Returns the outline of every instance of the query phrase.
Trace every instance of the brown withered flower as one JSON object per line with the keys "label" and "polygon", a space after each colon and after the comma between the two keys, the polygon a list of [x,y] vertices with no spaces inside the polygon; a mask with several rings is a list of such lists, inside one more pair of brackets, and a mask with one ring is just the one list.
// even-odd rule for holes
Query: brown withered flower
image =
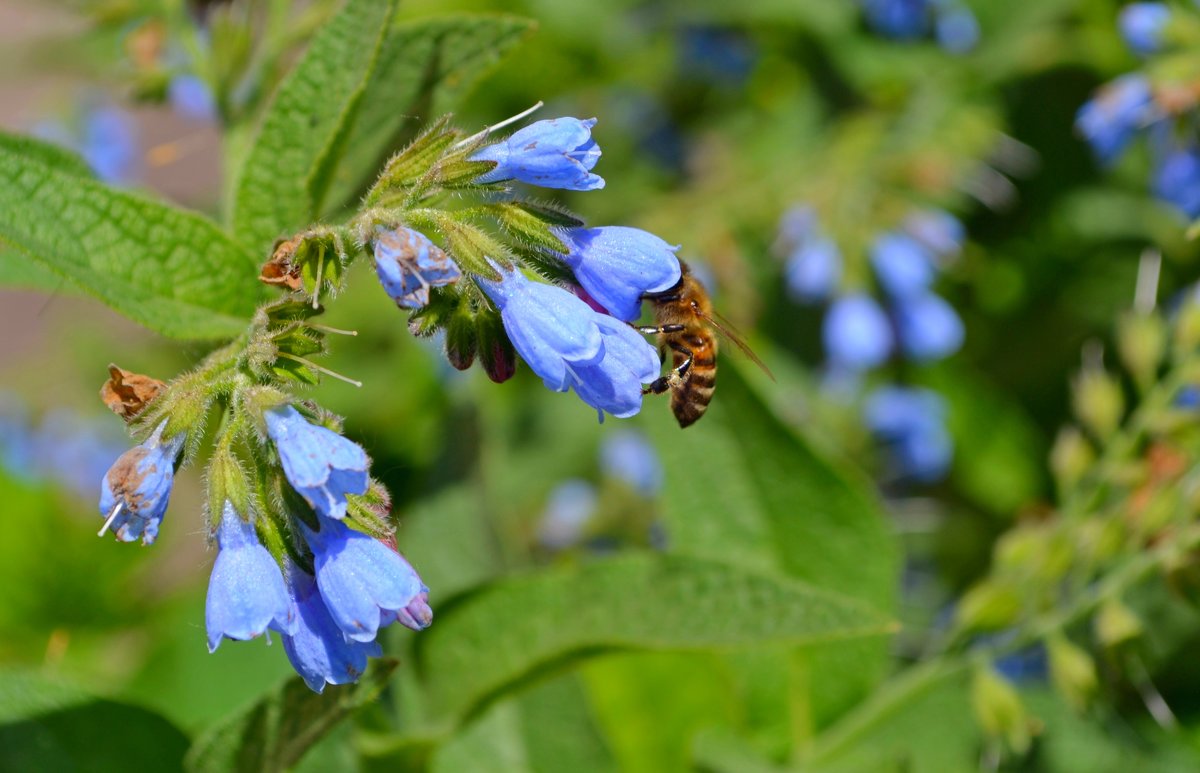
{"label": "brown withered flower", "polygon": [[145,407],[150,402],[158,396],[166,386],[163,381],[122,369],[112,363],[108,367],[110,376],[100,391],[101,398],[107,407],[128,422],[133,420]]}

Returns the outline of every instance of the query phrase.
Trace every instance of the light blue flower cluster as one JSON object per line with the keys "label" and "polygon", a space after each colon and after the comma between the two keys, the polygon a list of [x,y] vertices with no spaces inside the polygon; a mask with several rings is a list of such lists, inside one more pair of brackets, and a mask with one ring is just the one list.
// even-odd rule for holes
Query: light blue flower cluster
{"label": "light blue flower cluster", "polygon": [[[1144,136],[1150,149],[1154,168],[1150,187],[1155,196],[1191,218],[1200,217],[1200,149],[1191,128],[1196,114],[1191,100],[1162,99],[1148,70],[1123,75],[1104,85],[1077,112],[1075,124],[1078,132],[1089,144],[1098,160],[1107,165],[1116,161],[1135,139]],[[1172,44],[1171,31],[1175,15],[1185,13],[1184,6],[1173,6],[1160,2],[1134,2],[1122,8],[1116,25],[1129,49],[1145,59],[1168,51]],[[1180,85],[1174,84],[1168,91],[1180,91]]]}
{"label": "light blue flower cluster", "polygon": [[821,229],[812,210],[802,206],[785,215],[781,228],[781,242],[786,253],[784,273],[790,296],[800,302],[811,303],[832,299],[823,325],[822,338],[832,369],[859,372],[880,366],[898,349],[910,359],[923,362],[941,359],[957,351],[963,340],[963,324],[954,309],[932,289],[942,263],[957,256],[965,236],[961,223],[950,214],[937,210],[918,211],[905,220],[899,229],[878,235],[869,249],[870,266],[890,308],[890,313],[871,295],[861,290],[838,291],[842,274],[842,257],[835,244]]}
{"label": "light blue flower cluster", "polygon": [[[368,458],[361,447],[330,429],[309,422],[296,408],[285,403],[263,410],[262,424],[279,461],[272,474],[282,474],[295,492],[312,508],[278,522],[257,511],[277,505],[240,495],[249,504],[238,507],[228,498],[213,515],[212,531],[219,550],[210,577],[206,606],[208,649],[215,651],[223,639],[250,640],[273,630],[282,637],[286,654],[307,684],[318,693],[327,685],[357,681],[370,658],[382,652],[376,640],[380,629],[395,622],[420,631],[433,621],[426,585],[393,545],[347,525],[349,498],[369,493]],[[165,436],[169,421],[163,420],[145,442],[122,455],[104,477],[99,510],[105,521],[101,534],[111,528],[119,540],[129,542],[139,538],[147,545],[155,541],[171,494],[175,465],[186,439],[184,434]],[[270,532],[279,536],[274,542],[263,537]]]}
{"label": "light blue flower cluster", "polygon": [[602,421],[604,411],[622,419],[636,414],[641,408],[642,386],[658,377],[660,366],[656,351],[638,332],[618,319],[596,311],[576,295],[559,287],[532,281],[515,269],[501,270],[501,280],[497,282],[479,279],[480,285],[499,310],[505,331],[517,352],[549,389],[562,392],[574,388],[578,396],[599,412]]}
{"label": "light blue flower cluster", "polygon": [[[799,205],[783,215],[778,244],[785,257],[784,275],[790,298],[802,303],[830,302],[821,330],[829,367],[829,383],[856,389],[863,372],[882,366],[897,352],[915,363],[940,360],[959,350],[964,339],[964,326],[955,309],[932,289],[943,265],[957,257],[965,240],[965,229],[955,217],[942,210],[918,210],[907,217],[898,228],[877,235],[867,248],[867,259],[884,302],[862,289],[842,289],[843,258],[835,243],[822,229],[813,208]],[[913,481],[932,481],[946,472],[952,453],[952,441],[944,426],[940,397],[931,392],[894,386],[878,389],[865,403],[864,418],[869,429],[886,442],[899,475]]]}
{"label": "light blue flower cluster", "polygon": [[927,37],[932,33],[939,45],[951,53],[960,54],[968,52],[977,45],[980,34],[978,22],[972,11],[964,4],[956,0],[862,0],[864,16],[868,26],[878,34],[892,39],[909,41]]}
{"label": "light blue flower cluster", "polygon": [[[484,254],[484,264],[473,271],[450,237],[444,250],[421,231],[404,225],[376,228],[373,239],[376,272],[386,292],[400,306],[422,312],[434,299],[433,288],[453,286],[468,275],[492,303],[511,347],[553,391],[573,391],[603,417],[605,413],[624,419],[640,411],[643,386],[658,378],[661,363],[655,350],[629,323],[640,317],[644,295],[667,290],[680,280],[681,270],[675,246],[643,230],[627,227],[553,226],[532,255],[528,243],[513,251],[514,255]],[[596,121],[566,117],[536,122],[499,141],[473,151],[468,161],[493,165],[473,182],[483,184],[517,181],[540,186],[583,191],[601,188],[605,182],[591,171],[602,153],[590,133]],[[447,352],[454,367],[469,367],[477,347],[492,379],[500,382],[511,376],[516,362],[504,357],[504,342],[462,329],[447,332]],[[558,264],[574,280],[565,287],[532,280],[522,269],[524,258],[533,258],[528,267],[538,269],[538,260]],[[456,319],[478,317],[474,307]]]}
{"label": "light blue flower cluster", "polygon": [[328,429],[311,424],[293,407],[287,404],[265,411],[264,420],[288,483],[313,507],[314,524],[296,518],[297,546],[311,556],[312,571],[302,568],[287,551],[277,559],[262,545],[252,519],[226,502],[215,531],[219,550],[210,579],[206,610],[209,649],[214,652],[223,638],[248,641],[273,629],[283,637],[284,649],[297,672],[313,690],[321,692],[325,685],[355,682],[366,666],[367,658],[382,653],[376,638],[380,629],[394,621],[418,631],[432,622],[427,589],[409,563],[390,545],[346,525],[347,496],[367,493],[367,455],[358,445]]}

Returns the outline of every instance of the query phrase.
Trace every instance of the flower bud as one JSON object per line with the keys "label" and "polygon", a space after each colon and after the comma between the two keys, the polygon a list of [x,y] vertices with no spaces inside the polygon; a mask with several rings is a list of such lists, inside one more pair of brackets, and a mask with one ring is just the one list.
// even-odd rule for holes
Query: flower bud
{"label": "flower bud", "polygon": [[445,350],[449,363],[458,370],[464,371],[470,368],[474,361],[476,354],[478,338],[476,330],[476,316],[467,309],[465,304],[461,304],[458,310],[450,318],[446,328]]}
{"label": "flower bud", "polygon": [[1166,327],[1161,317],[1156,314],[1129,313],[1122,316],[1117,326],[1117,346],[1122,361],[1140,389],[1145,390],[1153,383],[1166,348]]}
{"label": "flower bud", "polygon": [[1008,749],[1021,756],[1028,751],[1032,741],[1031,720],[1014,686],[989,667],[980,667],[973,670],[970,691],[972,709],[981,728],[988,737],[1002,741]]}
{"label": "flower bud", "polygon": [[1097,368],[1087,368],[1078,375],[1073,384],[1072,393],[1074,411],[1082,424],[1097,438],[1106,439],[1118,428],[1124,411],[1124,397],[1119,382],[1107,372]]}
{"label": "flower bud", "polygon": [[1200,346],[1200,301],[1189,296],[1183,303],[1178,313],[1174,328],[1174,338],[1173,342],[1176,358],[1183,358],[1195,352]]}
{"label": "flower bud", "polygon": [[959,629],[971,631],[980,630],[996,630],[1012,624],[1019,614],[1021,608],[1020,599],[1014,589],[994,581],[984,581],[970,589],[960,600],[956,614]]}
{"label": "flower bud", "polygon": [[1144,630],[1140,620],[1127,606],[1117,599],[1109,599],[1102,604],[1094,620],[1094,625],[1097,638],[1104,647],[1113,648],[1141,636]]}
{"label": "flower bud", "polygon": [[1095,453],[1091,444],[1077,427],[1069,426],[1060,429],[1050,455],[1050,466],[1060,490],[1065,491],[1075,486],[1084,476],[1095,460]]}
{"label": "flower bud", "polygon": [[1084,709],[1097,688],[1097,677],[1093,660],[1089,654],[1062,636],[1053,636],[1047,643],[1051,676],[1053,683],[1063,697],[1071,706],[1080,711]]}
{"label": "flower bud", "polygon": [[482,314],[477,318],[476,331],[478,338],[478,352],[481,363],[489,378],[496,383],[503,383],[515,374],[517,359],[515,351],[503,327],[499,316],[492,314]]}

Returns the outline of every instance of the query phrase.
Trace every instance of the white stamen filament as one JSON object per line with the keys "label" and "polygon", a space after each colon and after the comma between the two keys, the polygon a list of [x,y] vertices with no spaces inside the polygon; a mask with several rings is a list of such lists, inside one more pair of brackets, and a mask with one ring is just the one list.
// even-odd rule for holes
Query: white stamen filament
{"label": "white stamen filament", "polygon": [[491,133],[524,119],[544,106],[544,102],[539,100],[536,104],[522,112],[496,124],[487,127],[483,130],[455,144],[452,148],[456,149],[471,144],[477,140],[487,136]]}
{"label": "white stamen filament", "polygon": [[358,336],[358,331],[354,330],[347,330],[335,328],[329,326],[313,323],[308,323],[308,327],[325,333],[352,336]]}
{"label": "white stamen filament", "polygon": [[102,527],[96,535],[102,538],[108,530],[123,507],[124,503],[122,502],[118,502],[106,519]]}
{"label": "white stamen filament", "polygon": [[281,351],[278,356],[284,357],[300,363],[308,367],[357,387],[362,387],[363,383],[323,367],[305,358]]}

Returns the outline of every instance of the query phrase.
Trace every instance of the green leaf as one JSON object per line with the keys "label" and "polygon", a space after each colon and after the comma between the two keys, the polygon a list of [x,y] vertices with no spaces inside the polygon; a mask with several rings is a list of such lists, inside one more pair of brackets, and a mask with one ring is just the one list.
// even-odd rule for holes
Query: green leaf
{"label": "green leaf", "polygon": [[[784,573],[888,611],[893,608],[898,569],[898,545],[864,478],[821,456],[806,439],[782,424],[746,380],[735,357],[722,360],[716,393],[704,419],[686,430],[684,438],[667,409],[647,405],[651,426],[665,469],[664,511],[673,552],[716,558],[765,571]],[[812,717],[819,726],[855,702],[884,674],[888,661],[885,641],[865,641],[812,650],[808,653]]]}
{"label": "green leaf", "polygon": [[0,133],[0,240],[136,321],[163,334],[179,338],[228,338],[243,330],[261,295],[255,258],[205,218],[47,166],[34,154],[26,157],[27,141]]}
{"label": "green leaf", "polygon": [[249,773],[283,771],[297,763],[306,751],[354,711],[374,701],[388,681],[398,664],[394,659],[375,660],[356,685],[328,686],[323,694],[314,693],[299,677],[290,679],[244,712],[209,729],[197,739],[187,754],[186,767],[192,773],[242,771]]}
{"label": "green leaf", "polygon": [[346,156],[335,177],[336,192],[329,197],[330,210],[335,210],[360,193],[378,173],[385,158],[414,136],[418,127],[452,109],[465,93],[533,29],[533,22],[513,16],[479,14],[393,22],[384,41],[361,106],[359,118],[352,127]]}
{"label": "green leaf", "polygon": [[966,671],[961,661],[930,663],[910,668],[884,685],[859,707],[816,739],[804,761],[803,770],[824,773],[871,770],[922,773],[976,769],[980,737],[969,702]]}
{"label": "green leaf", "polygon": [[136,770],[178,770],[188,745],[187,737],[164,717],[142,708],[93,697],[73,686],[28,672],[8,671],[0,676],[0,771],[67,770],[94,773]]}
{"label": "green leaf", "polygon": [[503,581],[442,610],[436,625],[416,640],[420,668],[427,680],[432,704],[452,715],[466,714],[535,670],[601,650],[622,648],[679,649],[742,647],[764,642],[801,644],[879,636],[892,629],[887,618],[867,605],[787,579],[775,578],[704,560],[635,554],[584,566],[546,571]]}
{"label": "green leaf", "polygon": [[521,771],[552,773],[563,771],[582,773],[610,771],[614,769],[613,761],[592,721],[584,695],[575,676],[568,675],[536,686],[518,697],[495,704],[463,730],[439,747],[431,759],[429,769],[434,773],[481,773],[492,771],[507,773]]}
{"label": "green leaf", "polygon": [[342,9],[316,36],[294,70],[284,79],[266,112],[259,133],[250,148],[235,187],[232,217],[235,234],[264,254],[274,240],[306,226],[317,219],[334,169],[344,152],[359,110],[395,5],[394,0],[348,0]]}
{"label": "green leaf", "polygon": [[34,160],[63,173],[94,179],[95,175],[85,160],[75,152],[57,145],[41,141],[25,135],[12,135],[6,139],[5,144],[14,152],[26,158]]}

